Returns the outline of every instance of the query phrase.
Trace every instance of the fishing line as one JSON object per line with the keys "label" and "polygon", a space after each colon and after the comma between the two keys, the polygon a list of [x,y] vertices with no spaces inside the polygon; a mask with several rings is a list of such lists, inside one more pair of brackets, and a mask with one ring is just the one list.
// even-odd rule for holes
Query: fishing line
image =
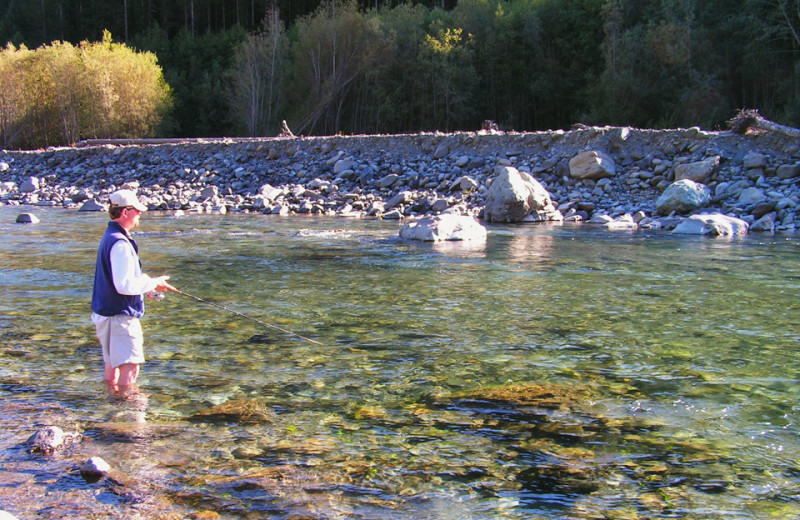
{"label": "fishing line", "polygon": [[244,314],[226,307],[176,289],[177,293],[200,302],[226,311],[246,319],[256,322],[263,326],[274,329],[279,331],[302,339],[318,345],[323,345],[322,343],[274,325]]}

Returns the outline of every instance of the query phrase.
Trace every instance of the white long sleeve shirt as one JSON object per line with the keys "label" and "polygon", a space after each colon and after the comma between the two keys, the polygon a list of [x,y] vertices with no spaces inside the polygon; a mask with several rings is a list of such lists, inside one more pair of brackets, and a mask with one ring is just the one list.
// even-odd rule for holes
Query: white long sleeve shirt
{"label": "white long sleeve shirt", "polygon": [[[142,295],[155,289],[157,285],[157,281],[141,271],[139,260],[135,251],[130,243],[126,240],[118,240],[112,247],[110,251],[110,258],[112,269],[112,275],[114,286],[118,293],[126,295]],[[94,324],[109,318],[93,312],[91,318]]]}

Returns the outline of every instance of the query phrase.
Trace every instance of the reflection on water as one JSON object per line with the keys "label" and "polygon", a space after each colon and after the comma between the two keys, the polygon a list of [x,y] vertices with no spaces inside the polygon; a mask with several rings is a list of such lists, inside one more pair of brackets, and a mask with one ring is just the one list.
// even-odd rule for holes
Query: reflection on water
{"label": "reflection on water", "polygon": [[[586,226],[492,226],[487,242],[430,244],[398,240],[398,223],[354,220],[195,215],[182,218],[147,213],[137,238],[147,272],[171,274],[177,288],[322,343],[318,345],[176,294],[150,303],[144,320],[147,362],[138,382],[146,396],[128,400],[111,399],[102,384],[102,364],[88,313],[94,256],[107,217],[55,210],[38,210],[42,222],[35,226],[14,225],[15,209],[0,207],[0,460],[0,506],[21,516],[118,518],[122,507],[131,518],[219,513],[223,518],[303,517],[308,518],[794,518],[800,513],[800,441],[798,425],[798,238],[782,237],[722,241],[638,233],[613,234]],[[83,431],[83,442],[47,460],[27,453],[24,440],[38,427],[49,424]],[[93,454],[105,458],[120,474],[94,483],[83,480],[73,468]]]}

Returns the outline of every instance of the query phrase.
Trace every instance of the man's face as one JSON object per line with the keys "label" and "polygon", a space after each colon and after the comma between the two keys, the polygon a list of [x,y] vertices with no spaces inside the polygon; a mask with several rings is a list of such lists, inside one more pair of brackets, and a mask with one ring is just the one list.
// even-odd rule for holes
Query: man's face
{"label": "man's face", "polygon": [[129,231],[135,229],[139,224],[140,217],[141,213],[138,209],[131,207],[127,207],[123,210],[120,221],[122,227]]}

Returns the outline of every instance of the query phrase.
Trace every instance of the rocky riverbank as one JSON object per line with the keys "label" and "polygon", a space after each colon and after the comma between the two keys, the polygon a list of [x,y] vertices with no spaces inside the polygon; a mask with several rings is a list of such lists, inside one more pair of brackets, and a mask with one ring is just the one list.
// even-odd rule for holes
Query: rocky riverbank
{"label": "rocky riverbank", "polygon": [[[123,186],[134,188],[151,209],[203,212],[251,212],[280,215],[316,214],[400,219],[420,215],[454,213],[505,222],[528,220],[589,221],[614,228],[657,227],[674,229],[686,216],[711,213],[737,219],[749,231],[794,232],[800,219],[800,142],[775,132],[742,135],[731,132],[705,132],[698,129],[654,130],[607,127],[532,133],[431,133],[383,136],[339,136],[308,138],[223,139],[157,143],[89,143],[73,148],[0,152],[0,204],[54,206],[84,210],[103,210],[109,193]],[[546,212],[528,200],[542,187],[551,204]],[[510,177],[503,195],[491,192],[495,178]],[[720,227],[701,225],[697,232],[723,234]],[[508,205],[522,204],[524,216],[509,210]],[[520,178],[530,193],[518,194]],[[486,203],[506,206],[489,209]]]}

